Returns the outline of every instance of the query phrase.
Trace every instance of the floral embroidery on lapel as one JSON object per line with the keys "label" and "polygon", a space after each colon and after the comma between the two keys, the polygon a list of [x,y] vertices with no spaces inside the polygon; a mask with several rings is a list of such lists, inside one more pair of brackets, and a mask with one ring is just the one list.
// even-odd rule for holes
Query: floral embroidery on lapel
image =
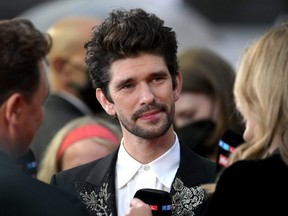
{"label": "floral embroidery on lapel", "polygon": [[205,192],[201,187],[197,186],[189,188],[185,186],[183,182],[178,178],[176,178],[175,181],[172,186],[175,191],[175,193],[172,197],[172,209],[173,215],[182,216],[187,215],[191,216],[195,215],[195,211],[204,200],[205,198]]}
{"label": "floral embroidery on lapel", "polygon": [[99,192],[97,193],[86,185],[79,185],[78,183],[78,191],[83,203],[85,204],[89,211],[91,215],[104,216],[112,216],[113,214],[109,211],[107,203],[109,203],[108,199],[110,198],[111,194],[112,193],[108,193],[108,183],[104,183],[99,190]]}
{"label": "floral embroidery on lapel", "polygon": [[[197,186],[189,188],[185,186],[183,182],[178,178],[176,178],[172,186],[175,193],[173,193],[172,198],[172,215],[183,216],[195,216],[195,211],[203,202],[206,198],[206,194],[203,188]],[[109,203],[111,207],[111,200],[112,196],[111,191],[109,193],[109,183],[104,183],[97,191],[92,185],[85,183],[80,184],[78,183],[76,187],[83,202],[87,207],[89,209],[90,215],[101,216],[113,216],[113,213],[111,209],[109,209]]]}

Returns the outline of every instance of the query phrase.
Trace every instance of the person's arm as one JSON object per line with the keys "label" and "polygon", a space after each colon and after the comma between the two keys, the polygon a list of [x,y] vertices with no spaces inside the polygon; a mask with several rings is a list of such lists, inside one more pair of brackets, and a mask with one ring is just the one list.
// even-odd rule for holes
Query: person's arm
{"label": "person's arm", "polygon": [[149,206],[150,205],[148,205],[139,199],[137,198],[133,198],[130,204],[130,208],[129,212],[124,216],[152,216],[152,212]]}

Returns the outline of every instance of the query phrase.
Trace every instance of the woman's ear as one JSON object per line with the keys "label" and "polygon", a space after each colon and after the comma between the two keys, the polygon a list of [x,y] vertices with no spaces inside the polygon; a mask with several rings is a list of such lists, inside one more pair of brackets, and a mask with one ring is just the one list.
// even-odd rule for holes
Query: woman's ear
{"label": "woman's ear", "polygon": [[115,116],[116,113],[114,108],[114,104],[110,102],[109,101],[104,94],[100,88],[97,88],[96,91],[96,97],[99,102],[103,108],[106,112],[108,114],[111,116]]}

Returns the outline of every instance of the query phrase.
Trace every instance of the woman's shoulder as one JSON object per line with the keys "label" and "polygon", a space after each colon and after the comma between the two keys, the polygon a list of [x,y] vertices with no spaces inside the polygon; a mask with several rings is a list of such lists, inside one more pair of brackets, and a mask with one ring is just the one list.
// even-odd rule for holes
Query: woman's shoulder
{"label": "woman's shoulder", "polygon": [[255,182],[262,182],[266,180],[271,182],[277,179],[277,176],[286,176],[288,181],[288,166],[284,163],[279,154],[276,154],[264,159],[256,160],[241,160],[233,164],[225,169],[220,175],[220,177],[229,181],[233,180],[233,181],[245,183],[246,182],[250,184],[255,180]]}

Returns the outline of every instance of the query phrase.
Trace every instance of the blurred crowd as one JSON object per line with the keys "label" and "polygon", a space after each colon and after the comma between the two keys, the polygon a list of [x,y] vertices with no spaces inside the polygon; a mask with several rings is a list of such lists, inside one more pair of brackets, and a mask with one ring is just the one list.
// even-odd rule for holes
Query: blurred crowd
{"label": "blurred crowd", "polygon": [[[278,198],[264,199],[268,197],[278,197],[276,191],[287,191],[288,169],[288,114],[287,97],[288,20],[286,16],[287,4],[276,0],[267,20],[235,20],[229,23],[211,10],[212,4],[205,11],[205,6],[192,0],[134,1],[129,0],[107,1],[54,0],[28,3],[19,10],[12,10],[8,3],[0,8],[9,8],[0,20],[0,183],[0,215],[42,215],[46,216],[77,215],[81,216],[92,215],[148,216],[156,214],[153,205],[146,205],[145,201],[133,196],[140,189],[155,189],[155,196],[168,194],[170,202],[167,209],[169,215],[235,215],[254,215],[267,213],[276,214],[283,211],[284,201]],[[30,192],[37,208],[33,209],[33,203],[21,202]],[[226,2],[231,13],[236,9]],[[253,203],[258,198],[262,204]],[[18,202],[14,210],[12,202]],[[271,207],[264,210],[262,205]],[[263,11],[259,7],[259,17]],[[47,193],[47,200],[42,196]],[[224,156],[223,149],[228,153]]]}

